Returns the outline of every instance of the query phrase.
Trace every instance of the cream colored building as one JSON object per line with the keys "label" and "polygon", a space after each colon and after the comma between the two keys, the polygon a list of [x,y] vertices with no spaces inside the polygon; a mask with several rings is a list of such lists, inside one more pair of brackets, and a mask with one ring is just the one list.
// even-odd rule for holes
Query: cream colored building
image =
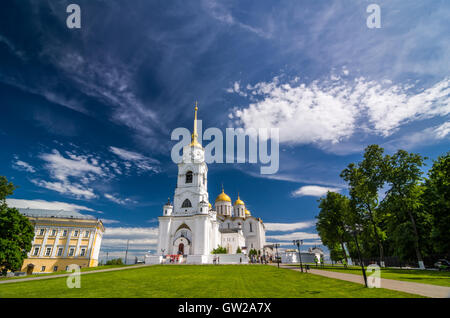
{"label": "cream colored building", "polygon": [[69,265],[74,264],[84,267],[94,267],[98,265],[98,258],[103,234],[105,229],[101,221],[93,217],[74,212],[59,210],[27,209],[18,209],[20,213],[28,217],[35,230],[35,235],[32,244],[32,248],[24,262],[21,271],[29,273],[33,270],[33,273],[44,273],[60,271],[66,271]]}

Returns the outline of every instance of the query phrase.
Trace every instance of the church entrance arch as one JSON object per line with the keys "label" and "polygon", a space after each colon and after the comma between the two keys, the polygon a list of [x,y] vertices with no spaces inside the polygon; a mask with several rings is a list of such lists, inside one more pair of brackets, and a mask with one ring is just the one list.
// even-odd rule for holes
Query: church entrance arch
{"label": "church entrance arch", "polygon": [[172,243],[172,250],[173,254],[178,254],[187,255],[192,254],[192,233],[190,228],[184,223],[180,225],[175,233]]}

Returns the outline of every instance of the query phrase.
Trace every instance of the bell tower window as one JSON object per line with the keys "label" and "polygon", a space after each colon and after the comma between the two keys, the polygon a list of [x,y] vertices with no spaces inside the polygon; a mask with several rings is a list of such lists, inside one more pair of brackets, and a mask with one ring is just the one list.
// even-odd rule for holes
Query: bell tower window
{"label": "bell tower window", "polygon": [[189,199],[185,199],[182,204],[182,208],[188,208],[192,207],[192,205]]}
{"label": "bell tower window", "polygon": [[192,183],[193,178],[193,174],[192,171],[188,171],[186,174],[186,179],[185,183],[187,184],[188,183]]}

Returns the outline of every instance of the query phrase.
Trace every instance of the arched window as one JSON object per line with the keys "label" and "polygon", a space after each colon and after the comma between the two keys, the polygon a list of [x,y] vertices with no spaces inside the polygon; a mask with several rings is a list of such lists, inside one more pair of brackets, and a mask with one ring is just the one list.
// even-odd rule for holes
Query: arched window
{"label": "arched window", "polygon": [[188,171],[186,174],[186,182],[184,183],[192,183],[193,178],[193,174],[192,171]]}
{"label": "arched window", "polygon": [[183,203],[182,204],[182,208],[188,208],[192,207],[192,205],[190,201],[191,200],[185,199]]}
{"label": "arched window", "polygon": [[252,232],[252,223],[250,222],[249,224],[250,228],[250,232]]}

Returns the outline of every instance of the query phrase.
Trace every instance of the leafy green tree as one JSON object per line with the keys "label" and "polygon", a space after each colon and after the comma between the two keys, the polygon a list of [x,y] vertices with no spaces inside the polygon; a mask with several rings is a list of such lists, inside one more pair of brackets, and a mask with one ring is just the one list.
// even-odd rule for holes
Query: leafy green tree
{"label": "leafy green tree", "polygon": [[[328,247],[330,251],[334,251],[333,256],[335,261],[346,259],[347,256],[344,243],[349,241],[349,236],[345,229],[346,224],[349,223],[350,215],[350,202],[348,198],[341,194],[333,192],[327,192],[327,196],[319,200],[319,207],[320,211],[317,217],[316,229],[324,245]],[[340,245],[339,249],[336,245]]]}
{"label": "leafy green tree", "polygon": [[242,253],[241,249],[239,246],[236,251],[237,255],[238,254]]}
{"label": "leafy green tree", "polygon": [[14,191],[16,188],[13,184],[12,182],[8,182],[7,178],[3,176],[0,176],[0,203],[6,204],[6,197],[12,195]]}
{"label": "leafy green tree", "polygon": [[8,207],[6,203],[6,196],[11,195],[15,188],[13,184],[9,182],[5,177],[1,176],[0,179],[0,258],[0,270],[3,276],[9,271],[16,271],[20,270],[24,260],[31,249],[32,243],[34,236],[34,229],[28,218],[19,213],[17,209]]}
{"label": "leafy green tree", "polygon": [[[422,180],[422,168],[424,159],[421,155],[412,153],[402,150],[398,150],[394,155],[386,157],[388,163],[387,168],[386,180],[388,181],[390,188],[386,193],[385,202],[390,207],[391,215],[395,214],[399,215],[403,214],[407,215],[408,220],[410,224],[408,232],[412,235],[412,239],[415,252],[419,265],[423,265],[423,260],[419,241],[419,233],[416,219],[419,218],[419,213],[425,213],[421,206],[419,182]],[[403,229],[408,231],[408,226],[402,225]]]}
{"label": "leafy green tree", "polygon": [[112,259],[107,261],[106,264],[107,265],[123,265],[123,262],[121,258],[115,258],[117,259]]}
{"label": "leafy green tree", "polygon": [[218,247],[212,250],[212,254],[227,254],[227,249],[225,247],[219,246]]}
{"label": "leafy green tree", "polygon": [[[383,253],[384,255],[383,241],[386,236],[382,229],[379,225],[379,221],[377,217],[377,211],[379,204],[379,192],[383,187],[386,181],[386,161],[383,155],[384,149],[377,145],[370,145],[365,150],[364,157],[362,161],[356,164],[352,163],[347,166],[341,173],[341,177],[348,183],[350,198],[352,202],[352,207],[360,216],[366,228],[371,227],[378,246],[379,252],[380,263],[383,263]],[[367,244],[370,240],[365,241]]]}
{"label": "leafy green tree", "polygon": [[433,162],[433,166],[428,173],[428,177],[425,183],[425,188],[423,195],[424,203],[433,219],[433,227],[431,233],[431,238],[434,248],[437,253],[450,254],[450,151],[444,155],[440,156]]}

